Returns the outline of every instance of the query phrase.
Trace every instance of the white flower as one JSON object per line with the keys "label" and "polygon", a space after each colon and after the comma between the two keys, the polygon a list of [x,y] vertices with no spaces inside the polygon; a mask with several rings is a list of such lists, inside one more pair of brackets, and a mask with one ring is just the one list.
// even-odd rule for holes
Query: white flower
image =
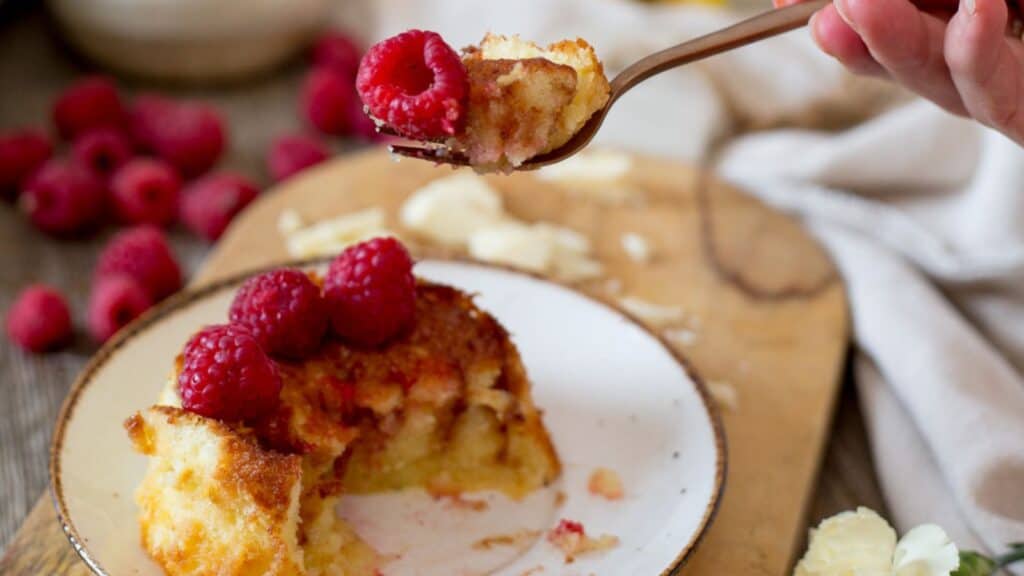
{"label": "white flower", "polygon": [[825,520],[811,533],[808,551],[797,566],[795,576],[891,576],[893,555],[896,544],[896,532],[885,520],[872,510],[862,507],[854,511],[844,512]]}
{"label": "white flower", "polygon": [[957,569],[959,564],[959,552],[942,528],[933,524],[924,524],[911,530],[904,535],[896,546],[893,561],[894,576],[948,576],[952,571]]}
{"label": "white flower", "polygon": [[874,511],[862,507],[853,512],[845,512],[824,520],[816,530],[812,530],[808,550],[795,569],[795,576],[948,576],[959,566],[959,553],[942,528],[931,524],[921,525],[911,530],[897,543],[895,530]]}

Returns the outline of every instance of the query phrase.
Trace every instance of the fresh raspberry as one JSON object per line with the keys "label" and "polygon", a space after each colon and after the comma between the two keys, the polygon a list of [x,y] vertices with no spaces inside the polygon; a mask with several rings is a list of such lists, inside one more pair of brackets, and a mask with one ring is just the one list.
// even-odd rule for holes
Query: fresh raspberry
{"label": "fresh raspberry", "polygon": [[467,72],[459,56],[437,33],[418,30],[411,30],[372,46],[361,62],[356,83],[359,95],[374,117],[383,121],[400,133],[414,139],[426,139],[441,138],[457,134],[464,127],[464,113],[468,90]]}
{"label": "fresh raspberry", "polygon": [[239,290],[234,299],[230,311],[230,322],[246,327],[260,343],[268,354],[286,358],[301,359],[315,352],[319,347],[327,328],[327,319],[324,302],[319,289],[304,272],[293,269],[279,269],[248,279]]}
{"label": "fresh raspberry", "polygon": [[121,232],[112,238],[100,254],[94,275],[94,283],[98,283],[104,277],[124,275],[137,281],[152,301],[156,302],[177,291],[181,286],[182,280],[180,268],[163,233],[157,228],[150,226],[139,226]]}
{"label": "fresh raspberry", "polygon": [[415,280],[412,273],[413,261],[404,246],[394,238],[383,236],[349,247],[331,263],[324,282],[324,294],[333,331],[347,341],[371,346],[380,344],[409,328],[413,322],[415,310]]}
{"label": "fresh raspberry", "polygon": [[130,224],[150,224],[158,226],[168,226],[176,220],[178,213],[178,203],[181,181],[175,170],[168,164],[160,160],[145,158],[136,158],[120,168],[113,176],[110,186],[110,191],[114,207],[120,221]]}
{"label": "fresh raspberry", "polygon": [[144,96],[137,99],[129,113],[129,128],[133,137],[142,148],[154,153],[176,167],[184,177],[191,178],[203,174],[216,164],[226,146],[226,134],[221,116],[210,106],[194,102],[175,102],[156,96]]}
{"label": "fresh raspberry", "polygon": [[277,407],[282,384],[275,366],[263,351],[255,337],[245,328],[234,325],[215,325],[204,328],[190,339],[184,347],[182,369],[177,379],[183,408],[204,416],[231,421],[248,420],[269,414]]}
{"label": "fresh raspberry", "polygon": [[352,81],[332,68],[318,67],[310,71],[304,80],[300,101],[303,115],[309,123],[320,132],[331,135],[345,135],[350,128],[349,123],[350,110],[356,97],[352,88]]}
{"label": "fresh raspberry", "polygon": [[297,135],[281,137],[274,141],[268,152],[267,159],[268,170],[274,181],[279,182],[307,168],[322,162],[330,156],[330,152],[326,145],[319,140],[308,136]]}
{"label": "fresh raspberry", "polygon": [[68,87],[57,99],[52,110],[53,120],[61,136],[66,139],[70,140],[89,130],[106,127],[119,128],[124,124],[125,112],[117,87],[111,79],[97,76],[85,78]]}
{"label": "fresh raspberry", "polygon": [[224,172],[207,176],[194,182],[183,191],[181,205],[181,218],[185,225],[195,233],[211,242],[218,239],[236,215],[258,196],[259,192],[258,188],[244,177],[233,173]]}
{"label": "fresh raspberry", "polygon": [[88,327],[91,335],[97,342],[104,343],[117,332],[152,306],[152,300],[138,281],[126,275],[114,275],[100,277],[93,287],[88,306]]}
{"label": "fresh raspberry", "polygon": [[324,34],[317,39],[311,49],[310,58],[314,66],[325,67],[333,69],[349,79],[354,81],[359,65],[362,52],[356,43],[349,37],[339,32],[333,31]]}
{"label": "fresh raspberry", "polygon": [[42,284],[35,284],[23,290],[16,299],[8,313],[6,321],[6,329],[10,340],[25,350],[38,353],[53,350],[70,341],[72,333],[71,315],[64,297],[54,289]]}
{"label": "fresh raspberry", "polygon": [[72,153],[74,159],[84,166],[89,167],[102,181],[107,181],[114,172],[130,160],[133,155],[133,150],[129,140],[122,131],[110,128],[98,128],[81,134],[74,141]]}
{"label": "fresh raspberry", "polygon": [[53,146],[48,137],[40,131],[27,129],[0,134],[0,199],[11,199],[17,197],[21,188],[36,169],[52,156]]}
{"label": "fresh raspberry", "polygon": [[20,205],[35,226],[44,232],[57,236],[71,236],[90,231],[98,224],[104,212],[105,192],[101,181],[87,168],[77,163],[64,160],[49,160],[29,180],[19,198]]}

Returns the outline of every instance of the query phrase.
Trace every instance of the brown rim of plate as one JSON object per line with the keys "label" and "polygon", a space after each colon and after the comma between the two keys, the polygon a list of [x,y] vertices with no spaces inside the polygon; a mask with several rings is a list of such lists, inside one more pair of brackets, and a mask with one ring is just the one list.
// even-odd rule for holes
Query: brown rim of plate
{"label": "brown rim of plate", "polygon": [[[91,556],[70,517],[63,496],[59,455],[62,449],[66,424],[76,406],[78,400],[91,381],[94,374],[129,340],[160,320],[181,309],[212,294],[241,283],[250,276],[281,267],[309,267],[326,264],[331,258],[322,257],[281,262],[256,268],[221,278],[194,288],[187,288],[162,301],[121,330],[92,357],[74,382],[59,411],[50,446],[49,465],[50,480],[49,491],[63,531],[73,549],[92,572],[99,576],[111,575]],[[727,447],[725,434],[719,413],[704,382],[688,361],[681,355],[660,335],[649,328],[633,315],[612,302],[587,293],[570,284],[509,266],[493,264],[456,256],[428,256],[422,260],[461,263],[519,274],[561,287],[613,311],[657,341],[680,366],[696,387],[712,426],[716,450],[715,478],[712,496],[696,533],[684,546],[670,565],[661,572],[659,576],[677,576],[705,535],[719,509],[727,475]]]}

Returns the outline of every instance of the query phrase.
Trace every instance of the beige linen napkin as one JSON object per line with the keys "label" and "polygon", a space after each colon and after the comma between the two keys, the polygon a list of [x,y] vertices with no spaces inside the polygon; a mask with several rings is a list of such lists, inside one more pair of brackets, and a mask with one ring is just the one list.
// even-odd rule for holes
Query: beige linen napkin
{"label": "beige linen napkin", "polygon": [[[768,202],[800,215],[829,248],[848,284],[857,348],[857,381],[883,489],[900,530],[928,520],[943,525],[961,546],[1000,551],[1007,542],[1024,541],[1024,249],[1024,152],[1007,140],[915,100],[843,131],[813,131],[813,125],[851,121],[891,101],[891,90],[854,81],[812,45],[804,30],[658,77],[619,101],[598,142],[691,160],[705,158],[724,141],[719,170]],[[486,31],[513,33],[544,42],[578,35],[593,43],[612,72],[647,53],[724,25],[737,17],[723,10],[686,6],[651,6],[625,0],[516,0],[502,3],[473,0],[362,0],[343,3],[342,23],[371,41],[413,27],[437,30],[457,46],[474,42]],[[788,125],[804,126],[732,136],[742,129]]]}

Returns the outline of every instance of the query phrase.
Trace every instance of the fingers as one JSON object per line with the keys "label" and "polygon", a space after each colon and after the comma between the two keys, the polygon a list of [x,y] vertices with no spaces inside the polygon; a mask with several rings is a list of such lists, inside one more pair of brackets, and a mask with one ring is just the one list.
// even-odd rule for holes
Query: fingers
{"label": "fingers", "polygon": [[950,22],[946,34],[944,54],[954,83],[969,114],[980,121],[1005,133],[1018,142],[1024,144],[1024,114],[1021,110],[1024,97],[1024,46],[1016,39],[1010,40],[1004,35],[1009,14],[1004,0],[963,0],[960,10]]}
{"label": "fingers", "polygon": [[876,76],[883,76],[887,74],[884,68],[876,61],[859,35],[843,21],[834,6],[828,6],[815,14],[810,23],[811,32],[814,39],[822,50],[838,60],[852,72],[860,74]]}
{"label": "fingers", "polygon": [[835,0],[834,5],[839,16],[861,39],[872,57],[892,78],[951,112],[962,114],[966,112],[944,57],[946,23],[938,17],[921,12],[909,0]]}

